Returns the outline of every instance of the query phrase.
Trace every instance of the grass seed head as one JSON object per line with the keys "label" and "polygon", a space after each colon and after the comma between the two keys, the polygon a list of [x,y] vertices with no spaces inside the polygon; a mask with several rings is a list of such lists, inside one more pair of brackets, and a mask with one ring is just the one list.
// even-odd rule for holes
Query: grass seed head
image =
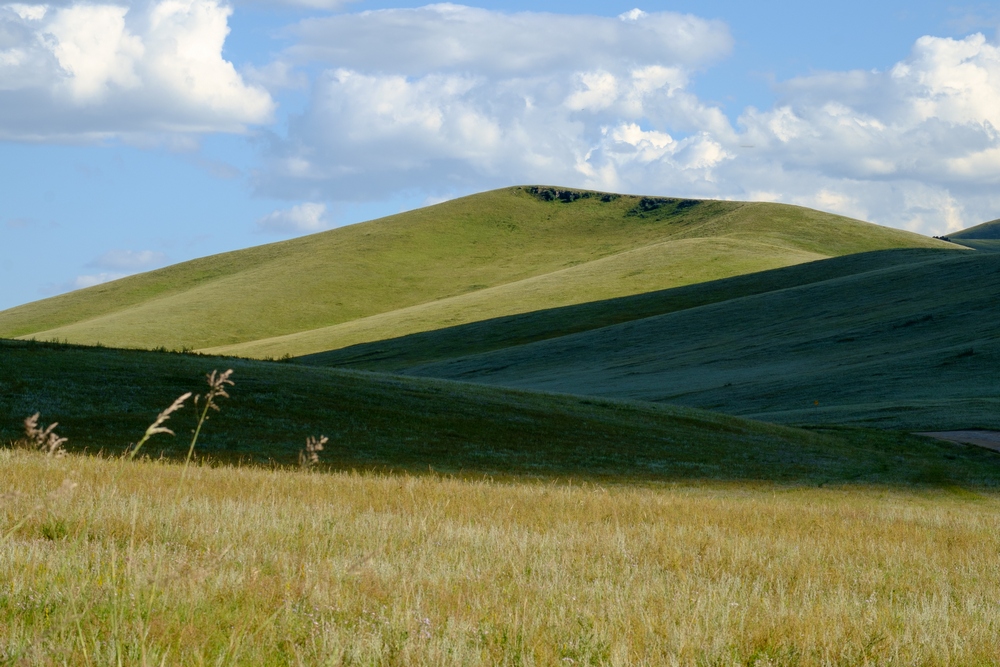
{"label": "grass seed head", "polygon": [[229,394],[226,391],[226,385],[233,386],[235,383],[229,379],[233,372],[232,368],[220,374],[216,369],[205,376],[210,388],[209,392],[204,396],[207,403],[207,407],[219,411],[219,407],[215,402],[215,398],[229,398]]}
{"label": "grass seed head", "polygon": [[68,440],[68,438],[58,436],[53,430],[58,426],[58,421],[46,427],[39,426],[40,413],[37,412],[24,420],[25,436],[25,441],[28,447],[38,450],[50,456],[61,456],[65,454],[63,446]]}
{"label": "grass seed head", "polygon": [[173,431],[163,425],[169,418],[171,414],[181,409],[188,398],[192,396],[192,392],[187,392],[179,397],[166,409],[160,413],[157,418],[147,429],[140,441],[128,452],[129,458],[134,458],[145,442],[154,435],[159,434],[164,434],[175,435]]}
{"label": "grass seed head", "polygon": [[299,451],[299,466],[304,469],[309,468],[319,463],[319,452],[323,451],[324,445],[329,441],[326,436],[321,435],[318,439],[311,436],[307,437],[306,445],[305,449]]}

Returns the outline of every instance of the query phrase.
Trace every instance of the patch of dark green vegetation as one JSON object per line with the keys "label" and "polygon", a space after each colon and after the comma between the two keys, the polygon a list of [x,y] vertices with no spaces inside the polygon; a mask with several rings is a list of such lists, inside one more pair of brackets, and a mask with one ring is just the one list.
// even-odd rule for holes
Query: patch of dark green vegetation
{"label": "patch of dark green vegetation", "polygon": [[[323,434],[331,438],[323,454],[327,468],[428,471],[458,474],[598,479],[627,482],[713,479],[770,481],[791,484],[839,484],[1000,486],[1000,456],[978,448],[942,443],[900,433],[861,429],[841,429],[817,432],[778,426],[703,411],[637,402],[521,391],[434,380],[226,358],[0,340],[0,441],[17,438],[22,417],[40,411],[46,423],[57,420],[71,450],[120,454],[178,394],[202,388],[204,372],[233,367],[235,384],[220,413],[214,413],[198,441],[202,454],[215,461],[293,464],[307,436]],[[153,455],[183,457],[187,431],[195,425],[193,411],[176,412],[169,423],[179,437],[158,436],[143,449]]]}
{"label": "patch of dark green vegetation", "polygon": [[667,213],[669,215],[677,215],[705,203],[699,200],[667,198],[641,197],[635,207],[629,210],[626,215],[642,217],[646,217],[655,212]]}
{"label": "patch of dark green vegetation", "polygon": [[617,200],[621,195],[615,194],[583,190],[538,186],[528,186],[521,189],[532,195],[541,201],[549,202],[556,201],[564,203],[571,203],[581,199],[596,199],[604,203],[609,203]]}

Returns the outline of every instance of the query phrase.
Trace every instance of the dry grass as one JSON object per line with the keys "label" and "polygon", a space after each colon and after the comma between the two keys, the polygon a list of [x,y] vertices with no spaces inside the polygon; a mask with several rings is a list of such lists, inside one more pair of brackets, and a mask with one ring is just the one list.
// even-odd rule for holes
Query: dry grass
{"label": "dry grass", "polygon": [[186,664],[547,665],[988,664],[1000,652],[1000,497],[969,492],[798,488],[728,483],[642,487],[490,482],[435,477],[320,474],[241,468],[190,468],[184,481],[180,465],[71,456],[57,459],[22,450],[0,450],[2,495],[0,559],[0,664]]}
{"label": "dry grass", "polygon": [[37,412],[23,420],[24,432],[24,438],[17,443],[20,446],[36,450],[50,456],[61,456],[65,454],[64,445],[69,439],[60,436],[54,431],[59,425],[57,421],[47,426],[39,425],[40,413]]}

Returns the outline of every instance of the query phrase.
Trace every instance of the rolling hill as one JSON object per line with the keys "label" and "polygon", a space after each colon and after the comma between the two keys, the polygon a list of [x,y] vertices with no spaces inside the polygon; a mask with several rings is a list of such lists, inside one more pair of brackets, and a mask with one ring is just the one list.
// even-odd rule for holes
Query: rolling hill
{"label": "rolling hill", "polygon": [[1000,219],[980,224],[948,235],[949,240],[952,238],[966,240],[966,239],[989,240],[1000,240]]}
{"label": "rolling hill", "polygon": [[298,357],[295,363],[388,372],[402,371],[414,366],[521,345],[710,304],[824,281],[900,265],[954,256],[953,251],[934,249],[895,249],[855,254],[662,290],[478,321],[395,338],[380,340]]}
{"label": "rolling hill", "polygon": [[[995,322],[996,296],[1000,291],[1000,255],[989,253],[943,254],[787,287],[712,302],[590,330],[464,356],[416,362],[395,372],[510,387],[658,402],[702,408],[774,422],[814,425],[844,423],[911,429],[1000,427],[1000,392],[995,379],[1000,368],[1000,331]],[[389,341],[383,343],[382,358],[392,358]],[[794,268],[804,274],[821,263]],[[712,286],[700,285],[694,289],[704,295]],[[668,305],[669,292],[658,297]],[[322,364],[325,354],[311,359]]]}
{"label": "rolling hill", "polygon": [[993,220],[948,235],[945,239],[958,244],[981,251],[992,252],[1000,252],[1000,220]]}
{"label": "rolling hill", "polygon": [[951,244],[826,213],[787,205],[642,197],[533,186],[489,192],[390,217],[301,238],[200,259],[0,312],[0,336],[143,348],[199,349],[251,356],[300,355],[498,317],[636,294],[842,255],[891,248],[956,248]]}

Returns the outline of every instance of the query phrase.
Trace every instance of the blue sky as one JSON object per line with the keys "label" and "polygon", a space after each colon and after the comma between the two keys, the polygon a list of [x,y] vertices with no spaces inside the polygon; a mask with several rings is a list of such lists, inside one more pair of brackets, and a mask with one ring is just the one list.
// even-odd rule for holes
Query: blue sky
{"label": "blue sky", "polygon": [[322,0],[114,0],[60,0],[51,4],[0,4],[0,309],[175,262],[355,222],[494,187],[536,182],[636,193],[781,201],[821,208],[930,235],[1000,217],[1000,49],[997,45],[1000,11],[984,3],[874,2],[482,2],[470,5]]}

